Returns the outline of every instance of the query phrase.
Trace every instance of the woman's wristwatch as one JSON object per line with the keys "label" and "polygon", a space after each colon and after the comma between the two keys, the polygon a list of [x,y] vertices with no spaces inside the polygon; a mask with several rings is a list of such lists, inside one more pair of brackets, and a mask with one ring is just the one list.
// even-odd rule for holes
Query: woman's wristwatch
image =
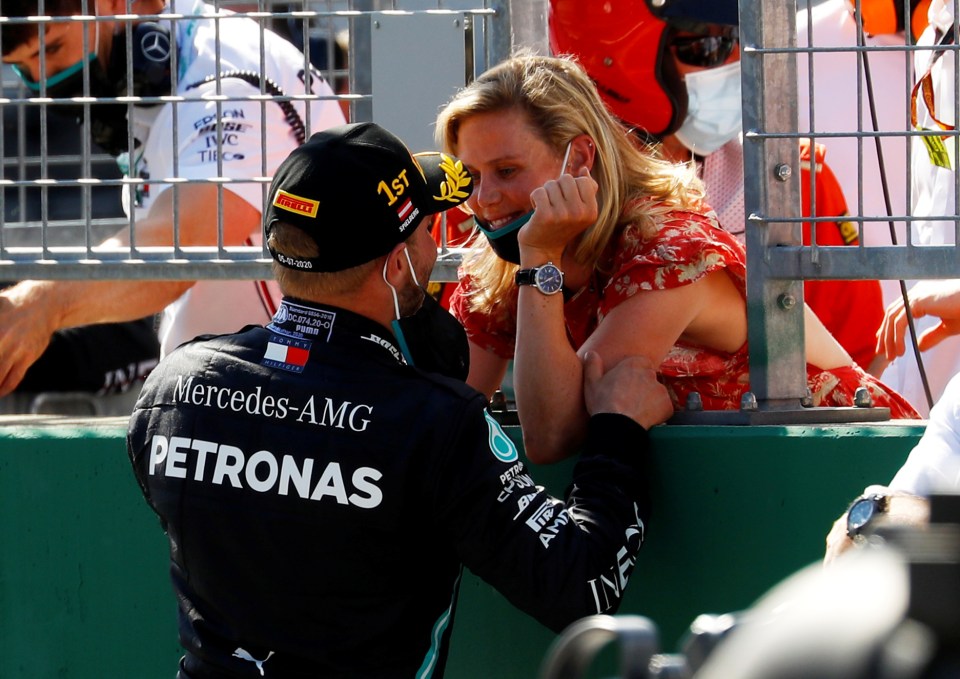
{"label": "woman's wristwatch", "polygon": [[551,261],[547,263],[539,267],[518,270],[515,275],[515,285],[520,286],[528,285],[534,287],[543,294],[548,295],[554,295],[562,289],[564,277],[563,272],[555,265]]}

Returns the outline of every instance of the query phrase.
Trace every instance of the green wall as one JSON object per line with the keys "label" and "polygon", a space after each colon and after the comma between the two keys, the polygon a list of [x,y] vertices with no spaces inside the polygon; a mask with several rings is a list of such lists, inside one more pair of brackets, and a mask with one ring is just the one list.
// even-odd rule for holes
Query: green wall
{"label": "green wall", "polygon": [[[79,420],[0,417],[0,677],[7,679],[167,678],[174,676],[178,656],[174,598],[167,579],[167,546],[157,521],[143,500],[126,459],[123,419]],[[654,516],[621,612],[644,615],[658,624],[663,651],[674,652],[684,630],[698,613],[721,613],[743,609],[778,581],[822,556],[824,538],[833,520],[866,484],[888,481],[922,432],[922,423],[894,424],[813,427],[721,427],[667,426],[655,428]],[[516,612],[487,584],[469,575],[463,582],[447,675],[452,678],[533,678],[554,635],[534,621]],[[564,491],[573,461],[553,466],[532,466],[533,477],[558,494]]]}

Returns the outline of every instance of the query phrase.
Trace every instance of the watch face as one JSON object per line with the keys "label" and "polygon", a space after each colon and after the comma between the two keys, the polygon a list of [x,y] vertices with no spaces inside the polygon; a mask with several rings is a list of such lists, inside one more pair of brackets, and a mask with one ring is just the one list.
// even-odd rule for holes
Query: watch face
{"label": "watch face", "polygon": [[855,502],[848,512],[848,532],[858,532],[871,521],[878,508],[876,499],[871,498],[864,498]]}
{"label": "watch face", "polygon": [[557,292],[562,288],[563,282],[563,275],[559,268],[549,263],[542,266],[537,270],[536,277],[536,286],[545,294],[553,294]]}

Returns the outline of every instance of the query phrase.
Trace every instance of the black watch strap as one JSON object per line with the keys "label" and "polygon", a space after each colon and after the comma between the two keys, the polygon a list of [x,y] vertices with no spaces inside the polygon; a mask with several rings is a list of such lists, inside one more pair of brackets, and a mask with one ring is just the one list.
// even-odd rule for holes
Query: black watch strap
{"label": "black watch strap", "polygon": [[543,294],[549,296],[561,292],[563,286],[564,276],[562,271],[552,262],[548,262],[541,266],[534,268],[518,270],[515,275],[515,284],[519,286],[529,285],[535,288]]}
{"label": "black watch strap", "polygon": [[524,285],[535,285],[536,280],[535,277],[538,270],[537,268],[530,268],[526,269],[521,269],[516,272],[515,277],[515,284],[519,286]]}

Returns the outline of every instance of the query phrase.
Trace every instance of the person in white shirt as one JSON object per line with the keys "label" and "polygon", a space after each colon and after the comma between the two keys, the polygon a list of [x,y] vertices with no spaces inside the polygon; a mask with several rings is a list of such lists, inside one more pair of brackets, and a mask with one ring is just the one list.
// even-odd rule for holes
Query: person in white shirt
{"label": "person in white shirt", "polygon": [[[283,159],[311,133],[345,122],[331,88],[294,46],[252,20],[195,0],[175,0],[169,7],[159,0],[45,0],[43,13],[54,17],[97,14],[96,22],[4,23],[2,43],[4,63],[12,64],[26,84],[49,98],[146,96],[145,105],[91,103],[88,124],[95,141],[118,158],[128,175],[143,181],[125,196],[125,208],[136,216],[132,235],[138,247],[172,245],[176,234],[180,246],[217,246],[221,226],[223,246],[260,245],[264,183]],[[59,328],[137,318],[164,310],[160,331],[163,354],[198,334],[232,332],[249,323],[266,323],[272,316],[280,295],[259,281],[103,281],[25,281],[0,292],[0,396],[10,393]],[[6,17],[37,16],[37,1],[13,0],[3,3]],[[146,17],[175,13],[183,18],[149,21],[116,18],[131,13]],[[103,245],[127,246],[132,236],[126,228]],[[189,100],[184,102],[162,102],[155,98],[173,93]],[[128,48],[132,49],[133,60],[127,65]],[[227,181],[195,181],[219,177]],[[277,98],[261,101],[263,93]]]}
{"label": "person in white shirt", "polygon": [[[910,93],[913,86],[909,59],[913,59],[916,78],[924,74],[936,52],[882,49],[906,44],[905,13],[910,17],[910,43],[932,46],[936,29],[925,30],[931,18],[943,29],[953,25],[952,3],[926,0],[861,0],[866,46],[880,48],[866,52],[873,87],[868,89],[865,70],[858,71],[856,51],[816,51],[811,58],[806,52],[798,54],[799,116],[800,130],[815,133],[845,133],[852,136],[829,137],[831,165],[848,198],[852,214],[867,217],[888,217],[874,139],[866,136],[861,143],[850,133],[874,131],[868,94],[874,96],[878,130],[885,132],[905,132],[912,129]],[[913,142],[906,135],[881,138],[891,215],[934,216],[953,213],[953,171],[933,164],[920,138]],[[828,0],[797,14],[798,46],[824,49],[857,46],[857,24],[851,1]],[[927,396],[913,350],[881,356],[880,378],[907,398],[926,417],[929,412]],[[932,401],[938,401],[950,377],[960,370],[960,338],[952,338],[921,354]],[[913,243],[919,245],[953,244],[953,226],[933,219],[913,221]],[[937,84],[937,100],[953,101],[951,59],[937,59],[933,64],[932,82]],[[892,245],[887,221],[865,221],[863,242],[867,245]],[[881,282],[888,319],[902,312],[903,305],[897,280]],[[936,126],[921,99],[917,106],[918,124],[926,129]],[[911,298],[926,294],[927,284],[907,281]],[[948,124],[954,114],[952,106],[941,106],[936,116]],[[903,220],[896,222],[898,244],[907,242]],[[917,319],[918,335],[933,328],[932,321]],[[864,74],[858,90],[857,72]],[[813,108],[809,86],[812,72]],[[857,111],[863,112],[858,128]]]}
{"label": "person in white shirt", "polygon": [[[888,522],[906,525],[921,525],[927,521],[929,508],[927,497],[934,492],[957,492],[960,488],[960,372],[949,380],[940,398],[930,412],[929,421],[923,435],[888,486],[868,486],[835,523],[827,538],[825,561],[829,564],[855,544],[855,540],[879,517]],[[918,284],[919,292],[912,305],[918,318],[929,316],[939,321],[934,328],[919,336],[920,349],[936,346],[946,338],[960,334],[960,281],[931,281]],[[881,342],[892,346],[898,341],[903,351],[903,332],[906,322],[901,310],[898,331],[894,320],[881,328]]]}
{"label": "person in white shirt", "polygon": [[[919,48],[914,54],[914,72],[921,89],[910,102],[911,116],[916,118],[915,129],[940,132],[955,125],[956,93],[954,87],[956,76],[954,54],[949,45],[952,41],[955,20],[953,0],[932,0],[928,13],[929,25],[917,42]],[[956,245],[954,236],[956,208],[955,201],[956,163],[953,136],[941,139],[939,134],[913,138],[911,149],[911,173],[913,197],[913,215],[925,218],[914,222],[914,242],[919,245]],[[938,400],[948,380],[960,371],[960,337],[955,337],[949,310],[943,309],[957,288],[957,281],[921,281],[911,285],[908,296],[915,318],[922,358],[934,400]],[[891,364],[884,376],[898,368],[910,370],[914,360],[906,342],[907,322],[903,299],[894,299],[887,307],[879,344]]]}

